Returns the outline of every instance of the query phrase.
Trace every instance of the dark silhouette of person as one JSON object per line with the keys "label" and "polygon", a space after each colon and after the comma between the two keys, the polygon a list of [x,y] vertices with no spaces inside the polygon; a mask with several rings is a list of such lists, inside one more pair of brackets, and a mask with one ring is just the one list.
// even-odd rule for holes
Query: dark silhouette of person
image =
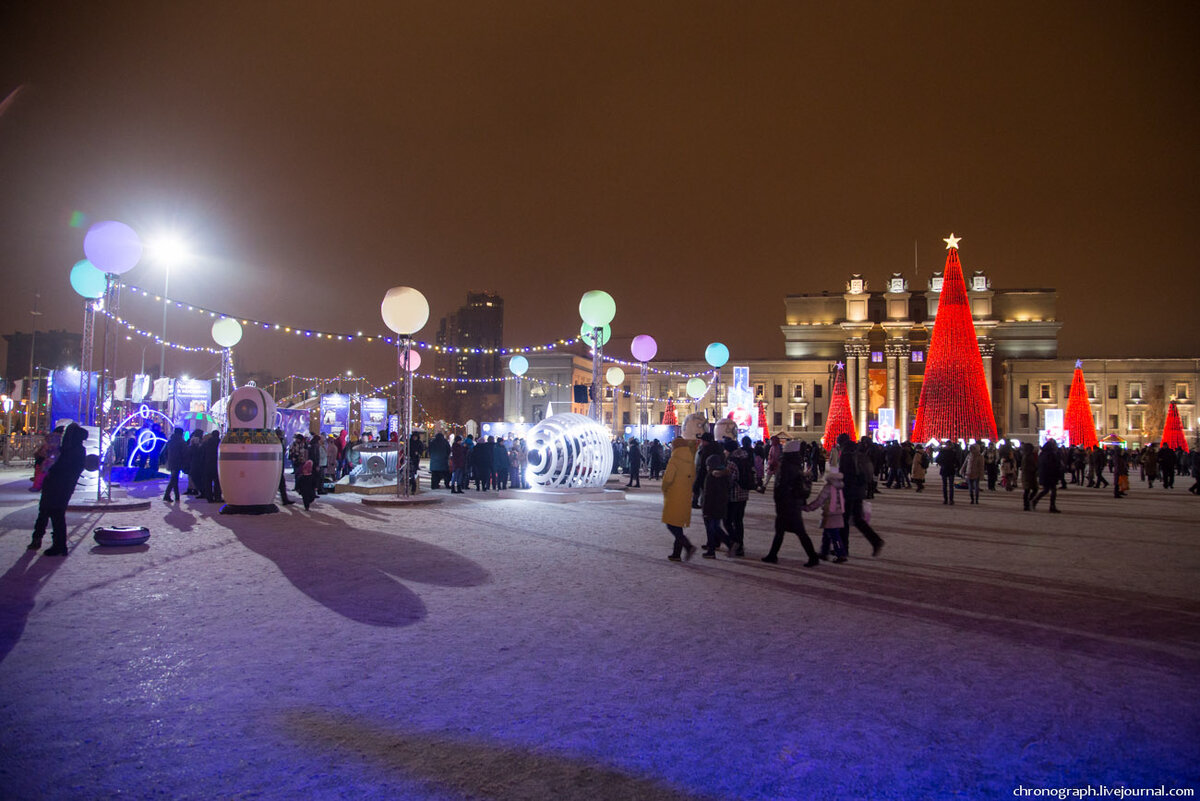
{"label": "dark silhouette of person", "polygon": [[66,529],[65,512],[85,464],[85,450],[83,444],[88,435],[86,430],[72,422],[63,433],[59,457],[49,469],[43,481],[38,516],[28,549],[37,550],[41,546],[47,523],[52,524],[52,546],[43,552],[45,556],[66,556],[68,552],[66,545]]}

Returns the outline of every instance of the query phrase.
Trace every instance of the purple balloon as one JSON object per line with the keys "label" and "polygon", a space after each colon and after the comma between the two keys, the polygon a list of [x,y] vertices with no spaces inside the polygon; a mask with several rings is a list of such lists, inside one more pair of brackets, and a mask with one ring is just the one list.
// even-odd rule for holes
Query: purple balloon
{"label": "purple balloon", "polygon": [[638,335],[632,340],[631,347],[631,351],[635,360],[639,362],[648,362],[652,360],[657,352],[657,344],[653,337],[649,335]]}
{"label": "purple balloon", "polygon": [[105,273],[122,274],[136,266],[142,256],[143,246],[135,230],[124,224],[116,221],[104,221],[92,225],[85,236],[83,245],[85,254],[95,267]]}

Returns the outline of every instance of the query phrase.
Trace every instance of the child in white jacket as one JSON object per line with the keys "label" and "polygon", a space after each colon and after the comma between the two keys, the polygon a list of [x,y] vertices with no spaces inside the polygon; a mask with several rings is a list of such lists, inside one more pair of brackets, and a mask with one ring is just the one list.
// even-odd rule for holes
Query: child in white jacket
{"label": "child in white jacket", "polygon": [[845,502],[843,488],[843,476],[837,469],[836,463],[831,462],[825,473],[825,484],[820,493],[809,503],[803,507],[804,511],[822,510],[822,524],[823,533],[820,558],[827,561],[832,550],[834,562],[841,563],[847,561],[848,545],[844,525]]}

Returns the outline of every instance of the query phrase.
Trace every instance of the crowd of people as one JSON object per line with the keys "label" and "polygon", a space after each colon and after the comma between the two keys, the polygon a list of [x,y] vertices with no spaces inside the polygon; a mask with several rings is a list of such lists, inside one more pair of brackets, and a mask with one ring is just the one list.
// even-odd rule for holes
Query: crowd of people
{"label": "crowd of people", "polygon": [[[1049,513],[1059,513],[1057,493],[1071,486],[1108,490],[1118,499],[1129,493],[1132,472],[1148,488],[1173,489],[1177,475],[1193,477],[1188,492],[1200,496],[1200,454],[1153,444],[1129,451],[1121,446],[1061,447],[1051,438],[1042,446],[998,442],[923,446],[909,442],[880,444],[865,436],[857,443],[844,433],[828,453],[819,443],[773,437],[768,441],[720,439],[707,432],[694,439],[675,438],[670,444],[614,439],[612,472],[625,474],[628,488],[640,488],[643,474],[662,483],[664,522],[675,540],[669,559],[680,562],[700,550],[703,558],[714,559],[722,548],[733,558],[745,556],[745,511],[752,492],[771,493],[775,512],[773,539],[763,562],[776,563],[788,531],[796,535],[811,568],[823,561],[846,562],[849,554],[848,532],[853,525],[867,540],[876,556],[885,544],[870,524],[870,502],[881,489],[910,489],[922,494],[931,470],[941,478],[942,504],[955,505],[957,491],[966,490],[969,504],[979,504],[982,492],[1021,492],[1023,508],[1032,512],[1047,495]],[[412,487],[415,491],[422,459],[428,458],[429,488],[457,494],[527,487],[528,448],[523,438],[445,434],[438,431],[427,444],[414,432],[406,449],[413,459]],[[190,433],[177,426],[165,440],[155,427],[150,447],[139,447],[137,430],[118,440],[128,453],[133,453],[137,475],[154,474],[164,465],[168,475],[163,501],[179,504],[181,475],[186,477],[186,494],[210,502],[223,502],[218,471],[219,431]],[[35,455],[31,490],[43,493],[30,549],[39,548],[48,524],[54,525],[54,544],[46,555],[65,555],[65,509],[83,466],[85,430],[74,424],[49,433]],[[307,509],[352,469],[356,448],[374,439],[370,433],[352,440],[344,430],[336,436],[296,433],[290,442],[276,429],[286,463],[292,468],[292,488]],[[703,547],[694,546],[683,531],[698,510],[706,532]],[[819,512],[822,535],[819,551],[805,529],[803,512]],[[290,506],[285,469],[278,488],[283,504]],[[811,497],[814,483],[825,479],[815,498]]]}

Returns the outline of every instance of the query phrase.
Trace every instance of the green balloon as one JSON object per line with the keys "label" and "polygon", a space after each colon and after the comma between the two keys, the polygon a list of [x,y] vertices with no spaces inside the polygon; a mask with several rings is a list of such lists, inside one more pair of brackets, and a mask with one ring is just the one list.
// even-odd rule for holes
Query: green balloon
{"label": "green balloon", "polygon": [[592,290],[584,293],[580,301],[579,308],[580,316],[586,325],[592,327],[603,327],[610,323],[615,316],[616,309],[614,299],[607,292],[600,290]]}

